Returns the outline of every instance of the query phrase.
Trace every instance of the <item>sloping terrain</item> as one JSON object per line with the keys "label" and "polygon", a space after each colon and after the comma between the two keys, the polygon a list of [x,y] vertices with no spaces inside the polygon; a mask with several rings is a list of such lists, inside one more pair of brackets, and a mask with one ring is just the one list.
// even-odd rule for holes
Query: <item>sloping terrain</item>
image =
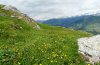
{"label": "sloping terrain", "polygon": [[[11,15],[13,11],[10,10],[10,12],[6,10],[2,9],[4,10],[0,10],[0,14],[4,14],[2,15],[0,15],[0,65],[86,65],[84,61],[79,54],[78,51],[77,39],[83,37],[87,37],[92,35],[90,34],[85,32],[72,30],[65,28],[59,27],[55,27],[42,24],[36,23],[36,25],[40,26],[41,29],[38,30],[28,23],[27,23],[25,19],[16,17],[11,17]],[[1,6],[0,6],[1,9],[3,7]],[[33,25],[35,23],[34,21]]]}
{"label": "sloping terrain", "polygon": [[36,29],[40,29],[40,28],[33,19],[28,16],[25,14],[24,14],[14,7],[9,5],[10,6],[6,5],[8,6],[2,5],[0,5],[0,16],[8,17],[20,19],[24,21],[30,25],[34,28]]}
{"label": "sloping terrain", "polygon": [[43,23],[55,26],[60,26],[69,28],[77,30],[81,30],[89,32],[95,34],[99,34],[100,32],[100,15],[96,14],[92,14],[94,15],[85,15],[73,17],[67,18],[53,19],[45,21]]}

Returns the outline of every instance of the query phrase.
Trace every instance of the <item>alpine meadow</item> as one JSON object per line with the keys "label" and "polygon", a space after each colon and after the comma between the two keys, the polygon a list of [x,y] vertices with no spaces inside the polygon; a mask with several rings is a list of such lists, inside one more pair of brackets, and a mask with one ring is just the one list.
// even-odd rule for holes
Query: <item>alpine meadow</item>
{"label": "alpine meadow", "polygon": [[86,63],[82,56],[78,51],[78,48],[77,39],[83,37],[89,37],[93,35],[91,34],[86,32],[80,31],[77,30],[77,31],[70,29],[57,26],[50,26],[48,25],[35,22],[35,21],[26,15],[18,11],[16,8],[12,7],[12,10],[9,5],[8,10],[5,5],[0,5],[0,65],[86,65]]}

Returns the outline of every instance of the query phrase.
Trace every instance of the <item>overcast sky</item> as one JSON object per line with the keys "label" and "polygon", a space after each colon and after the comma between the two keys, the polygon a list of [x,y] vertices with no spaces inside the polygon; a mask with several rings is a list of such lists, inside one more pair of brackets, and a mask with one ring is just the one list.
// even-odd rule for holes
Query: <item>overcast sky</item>
{"label": "overcast sky", "polygon": [[92,13],[99,12],[100,10],[100,0],[0,0],[0,4],[3,4],[12,5],[16,7],[21,11],[27,14],[33,18],[37,20],[41,20],[53,18],[66,17],[78,15],[86,13]]}

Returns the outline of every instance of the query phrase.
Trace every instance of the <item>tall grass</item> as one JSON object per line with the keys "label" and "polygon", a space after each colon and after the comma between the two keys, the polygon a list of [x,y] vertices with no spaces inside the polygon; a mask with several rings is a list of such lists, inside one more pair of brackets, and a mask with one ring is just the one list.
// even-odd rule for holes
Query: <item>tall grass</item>
{"label": "tall grass", "polygon": [[[78,52],[78,50],[77,39],[81,37],[91,36],[92,35],[84,32],[76,31],[65,28],[59,27],[55,27],[42,24],[37,23],[41,28],[40,30],[36,30],[30,25],[23,20],[15,18],[12,18],[8,16],[3,15],[5,16],[0,16],[0,65],[85,65],[85,63],[83,59],[80,56]],[[6,12],[7,14],[7,11],[0,10],[1,13]],[[9,15],[9,12],[8,13]]]}
{"label": "tall grass", "polygon": [[23,21],[21,20],[7,17],[0,17],[0,65],[85,65],[85,63],[83,59],[80,56],[77,50],[78,50],[77,42],[76,40],[81,37],[88,36],[90,36],[90,34],[81,32],[80,31],[76,31],[63,28],[59,27],[54,27],[41,24],[37,24],[40,25],[42,29],[40,30],[36,30],[34,29],[29,25]]}

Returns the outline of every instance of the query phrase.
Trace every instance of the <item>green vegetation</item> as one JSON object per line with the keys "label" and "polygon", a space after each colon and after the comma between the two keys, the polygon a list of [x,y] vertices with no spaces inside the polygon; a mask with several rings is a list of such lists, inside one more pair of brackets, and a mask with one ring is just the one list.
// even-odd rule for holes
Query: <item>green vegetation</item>
{"label": "green vegetation", "polygon": [[42,21],[42,23],[51,25],[56,26],[60,26],[73,29],[75,30],[79,30],[86,31],[90,33],[95,34],[95,35],[100,34],[100,15],[96,14],[92,14],[94,15],[85,15],[72,17],[68,18],[64,18],[52,19],[44,21]]}
{"label": "green vegetation", "polygon": [[[16,12],[10,10],[5,10],[2,8],[6,5],[0,5],[0,16],[5,16],[3,15],[8,16],[10,16]],[[16,14],[17,14],[18,13],[16,13]]]}
{"label": "green vegetation", "polygon": [[11,16],[0,16],[0,65],[85,65],[85,63],[83,59],[81,57],[78,52],[77,39],[81,37],[91,36],[91,34],[84,32],[71,30],[66,28],[56,27],[46,25],[37,23],[41,28],[42,29],[38,30],[33,29],[33,27],[24,21],[25,20],[9,17]]}

